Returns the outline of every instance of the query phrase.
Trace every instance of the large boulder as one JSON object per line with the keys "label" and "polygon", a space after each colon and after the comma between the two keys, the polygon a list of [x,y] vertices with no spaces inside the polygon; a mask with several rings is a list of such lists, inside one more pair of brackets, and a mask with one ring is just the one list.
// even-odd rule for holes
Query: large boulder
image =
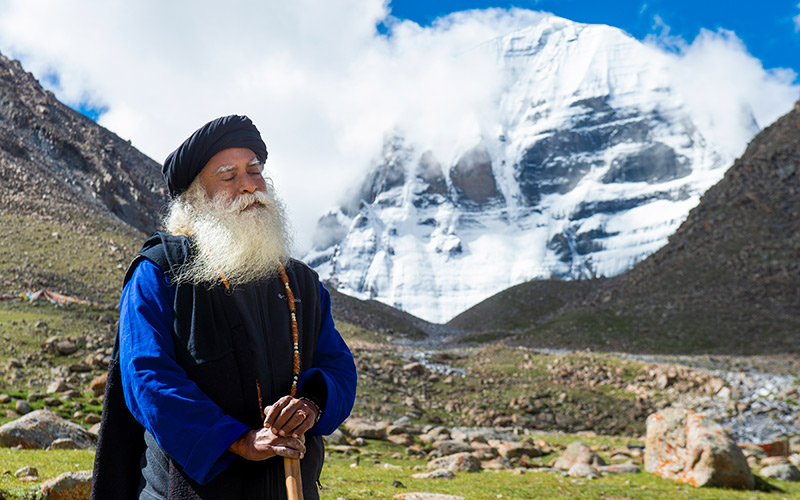
{"label": "large boulder", "polygon": [[716,422],[690,410],[670,408],[651,414],[647,420],[645,456],[645,469],[662,477],[690,484],[697,487],[708,486],[744,489],[753,489],[755,485],[754,477],[741,450]]}
{"label": "large boulder", "polygon": [[10,447],[19,446],[24,449],[46,449],[55,441],[61,439],[71,439],[80,449],[86,449],[94,447],[96,443],[96,437],[77,424],[68,421],[48,410],[44,409],[34,411],[4,425],[0,426],[0,447]]}

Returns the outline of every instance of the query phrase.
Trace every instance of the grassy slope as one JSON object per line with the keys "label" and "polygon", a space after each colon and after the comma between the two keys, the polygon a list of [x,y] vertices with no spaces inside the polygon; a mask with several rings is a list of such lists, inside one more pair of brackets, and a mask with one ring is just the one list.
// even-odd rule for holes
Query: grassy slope
{"label": "grassy slope", "polygon": [[[737,491],[712,488],[699,489],[647,474],[608,476],[593,481],[577,480],[557,474],[532,472],[519,474],[508,471],[471,473],[457,473],[455,480],[447,481],[415,479],[410,476],[425,466],[423,461],[406,458],[403,447],[387,443],[370,442],[363,450],[357,467],[353,467],[355,458],[335,452],[329,452],[321,479],[321,499],[328,500],[343,498],[354,500],[392,499],[395,494],[414,491],[432,492],[462,496],[471,500],[520,499],[552,499],[621,500],[628,499],[679,500],[700,500],[733,499],[775,500],[800,497],[800,484],[775,481],[768,483],[783,491]],[[28,451],[0,449],[0,494],[9,500],[32,498],[42,482],[26,483],[13,476],[13,472],[24,466],[33,466],[38,469],[41,480],[46,480],[68,470],[91,470],[93,455],[92,451]],[[590,444],[597,443],[610,448],[623,444],[623,440],[600,437],[589,439],[583,436],[564,436],[541,434],[532,437],[552,442],[580,439]],[[402,483],[404,488],[391,485],[395,481]],[[550,461],[553,456],[546,456],[541,459]]]}

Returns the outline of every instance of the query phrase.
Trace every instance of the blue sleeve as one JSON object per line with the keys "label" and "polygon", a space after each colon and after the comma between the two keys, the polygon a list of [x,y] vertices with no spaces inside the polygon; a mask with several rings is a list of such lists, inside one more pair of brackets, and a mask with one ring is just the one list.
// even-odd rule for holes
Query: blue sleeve
{"label": "blue sleeve", "polygon": [[228,467],[237,457],[226,449],[250,428],[226,414],[197,387],[175,360],[172,334],[175,287],[171,286],[165,274],[152,261],[144,260],[137,267],[123,290],[120,305],[120,320],[119,337],[121,378],[126,403],[132,414],[153,436],[166,453],[180,464],[188,475],[201,484],[205,484]]}
{"label": "blue sleeve", "polygon": [[298,392],[303,395],[303,383],[315,379],[324,381],[324,385],[327,390],[327,396],[320,420],[307,434],[314,435],[328,435],[334,432],[349,415],[354,405],[357,382],[356,368],[353,357],[348,347],[335,327],[331,313],[331,302],[329,292],[320,284],[320,296],[322,316],[321,328],[315,351],[313,366],[304,372],[301,376]]}

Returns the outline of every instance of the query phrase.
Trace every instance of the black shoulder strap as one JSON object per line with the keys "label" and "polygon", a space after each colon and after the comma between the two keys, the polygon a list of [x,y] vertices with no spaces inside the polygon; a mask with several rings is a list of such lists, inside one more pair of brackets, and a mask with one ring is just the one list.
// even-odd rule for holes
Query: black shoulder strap
{"label": "black shoulder strap", "polygon": [[125,286],[132,276],[135,269],[143,259],[149,260],[156,264],[161,270],[169,276],[175,276],[184,264],[191,250],[191,244],[188,238],[179,236],[175,236],[161,232],[156,232],[147,239],[140,252],[129,265],[124,278],[123,287]]}

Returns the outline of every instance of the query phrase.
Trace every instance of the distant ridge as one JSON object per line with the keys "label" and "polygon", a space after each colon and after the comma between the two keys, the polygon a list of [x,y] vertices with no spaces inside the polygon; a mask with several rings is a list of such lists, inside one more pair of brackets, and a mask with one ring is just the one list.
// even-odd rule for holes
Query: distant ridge
{"label": "distant ridge", "polygon": [[[517,342],[531,345],[643,352],[708,353],[737,354],[800,353],[800,177],[800,102],[788,113],[756,136],[720,182],[708,190],[666,246],[624,274],[610,279],[577,282],[581,289],[546,312],[534,308],[537,296],[532,290],[548,293],[553,287],[542,287],[547,282],[532,282],[504,291],[453,319],[449,324],[457,328],[513,333]],[[516,325],[509,324],[508,310],[517,311]]]}

